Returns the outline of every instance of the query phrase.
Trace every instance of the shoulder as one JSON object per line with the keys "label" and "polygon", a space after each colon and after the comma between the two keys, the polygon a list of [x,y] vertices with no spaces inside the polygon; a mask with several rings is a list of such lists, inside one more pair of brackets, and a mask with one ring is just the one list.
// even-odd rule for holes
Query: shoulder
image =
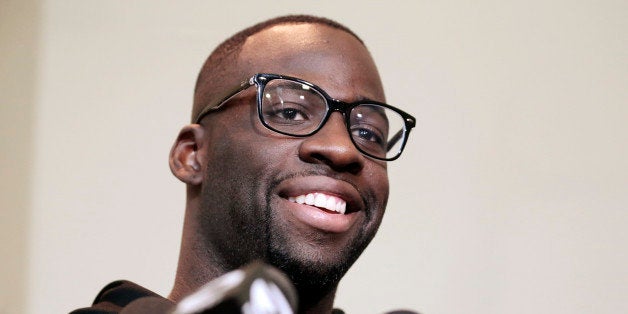
{"label": "shoulder", "polygon": [[124,280],[119,280],[111,283],[104,287],[97,295],[91,307],[83,308],[75,310],[70,314],[107,314],[120,313],[126,308],[133,306],[133,303],[141,302],[146,306],[148,302],[151,305],[157,305],[165,307],[174,305],[174,303],[145,288],[138,285],[132,282]]}

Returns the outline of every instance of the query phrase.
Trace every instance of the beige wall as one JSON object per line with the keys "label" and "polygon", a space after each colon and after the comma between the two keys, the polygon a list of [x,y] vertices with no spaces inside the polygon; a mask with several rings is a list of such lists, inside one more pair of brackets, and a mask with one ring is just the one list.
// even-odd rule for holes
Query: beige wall
{"label": "beige wall", "polygon": [[187,122],[196,72],[210,50],[227,36],[252,23],[284,13],[303,12],[331,17],[351,27],[365,40],[380,66],[389,101],[417,115],[419,122],[405,156],[389,165],[393,188],[386,218],[378,237],[341,284],[337,305],[352,313],[378,313],[405,306],[427,313],[627,313],[627,285],[628,129],[627,3],[623,1],[479,1],[371,1],[349,2],[241,1],[231,5],[202,1],[82,1],[0,2],[2,161],[2,253],[1,313],[60,313],[89,304],[102,285],[119,278],[131,279],[165,295],[169,291],[175,270],[183,210],[184,186],[169,175],[166,153],[180,126]]}
{"label": "beige wall", "polygon": [[30,192],[30,186],[36,174],[32,171],[33,153],[33,112],[37,90],[36,70],[38,59],[39,8],[35,1],[0,1],[0,246],[1,258],[0,275],[0,313],[23,313],[27,298],[26,294],[28,267],[28,241],[32,200]]}

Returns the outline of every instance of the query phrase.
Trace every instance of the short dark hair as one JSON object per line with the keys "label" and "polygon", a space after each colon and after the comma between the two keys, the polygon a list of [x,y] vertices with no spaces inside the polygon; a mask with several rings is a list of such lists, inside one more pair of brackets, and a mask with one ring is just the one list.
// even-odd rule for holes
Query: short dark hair
{"label": "short dark hair", "polygon": [[364,43],[355,33],[345,26],[335,21],[326,18],[307,15],[288,15],[274,18],[264,21],[249,27],[235,34],[216,47],[206,60],[199,73],[197,79],[194,92],[194,102],[192,112],[192,122],[203,108],[201,107],[209,103],[214,92],[211,84],[223,80],[226,73],[227,66],[234,64],[247,38],[265,29],[281,24],[296,24],[307,23],[322,24],[348,33],[354,37],[364,45]]}

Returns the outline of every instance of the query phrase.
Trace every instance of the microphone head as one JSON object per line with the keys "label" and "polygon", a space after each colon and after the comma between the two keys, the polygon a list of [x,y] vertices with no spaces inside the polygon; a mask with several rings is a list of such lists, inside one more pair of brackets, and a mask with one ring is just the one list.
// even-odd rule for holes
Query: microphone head
{"label": "microphone head", "polygon": [[210,314],[219,313],[223,314],[258,313],[269,313],[286,314],[297,313],[297,294],[289,279],[279,270],[262,262],[256,261],[242,268],[230,272],[206,284],[193,293],[181,300],[171,314],[191,314],[195,313]]}

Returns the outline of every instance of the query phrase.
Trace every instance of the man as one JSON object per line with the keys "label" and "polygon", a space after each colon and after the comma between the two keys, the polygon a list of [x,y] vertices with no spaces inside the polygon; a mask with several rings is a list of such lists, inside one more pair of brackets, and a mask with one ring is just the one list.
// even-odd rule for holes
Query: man
{"label": "man", "polygon": [[[261,260],[278,268],[289,277],[297,290],[300,313],[331,313],[338,282],[373,238],[382,220],[388,196],[387,162],[399,157],[415,118],[385,103],[384,93],[376,66],[362,41],[347,28],[330,20],[308,16],[286,16],[267,21],[242,31],[221,44],[210,56],[201,70],[196,85],[191,124],[183,127],[171,151],[170,166],[173,174],[187,185],[187,200],[180,256],[174,287],[168,299],[176,303],[213,279],[255,260]],[[103,313],[117,312],[138,297],[155,295],[129,282],[118,282],[104,289],[96,300],[93,308],[76,311],[82,313],[103,309]]]}

